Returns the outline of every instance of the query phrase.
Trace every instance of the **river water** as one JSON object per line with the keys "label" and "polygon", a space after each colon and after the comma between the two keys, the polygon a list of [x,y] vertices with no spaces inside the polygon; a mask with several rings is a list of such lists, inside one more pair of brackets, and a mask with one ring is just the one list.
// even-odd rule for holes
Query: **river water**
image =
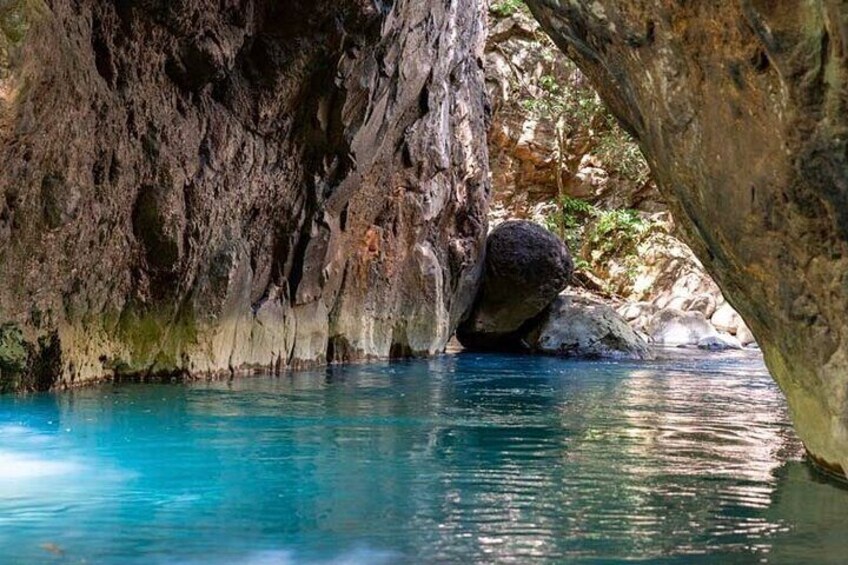
{"label": "river water", "polygon": [[183,564],[617,562],[627,560],[675,563],[842,563],[848,555],[848,491],[821,479],[803,460],[803,450],[791,427],[783,399],[756,354],[737,353],[642,363],[583,363],[536,357],[453,355],[431,360],[339,367],[289,375],[186,385],[113,385],[62,393],[0,398],[0,563]]}

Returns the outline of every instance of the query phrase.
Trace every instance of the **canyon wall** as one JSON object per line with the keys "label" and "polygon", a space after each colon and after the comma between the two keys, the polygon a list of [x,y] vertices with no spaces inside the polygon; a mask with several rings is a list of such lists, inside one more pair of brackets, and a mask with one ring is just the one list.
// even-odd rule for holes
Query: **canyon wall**
{"label": "canyon wall", "polygon": [[688,2],[634,0],[629,2],[528,0],[534,15],[600,91],[608,106],[638,139],[668,202],[688,234],[688,242],[750,325],[765,352],[769,368],[786,394],[797,430],[813,457],[826,468],[843,475],[848,468],[848,121],[846,85],[846,43],[848,39],[848,8],[836,1],[774,2],[751,0]]}
{"label": "canyon wall", "polygon": [[473,299],[479,275],[489,188],[485,140],[487,110],[481,66],[486,29],[485,5],[478,0],[432,3],[404,0],[389,3],[360,0],[273,1],[269,0],[8,0],[0,3],[0,336],[0,389],[47,389],[118,375],[223,374],[255,369],[276,371],[309,363],[434,353],[442,349]]}

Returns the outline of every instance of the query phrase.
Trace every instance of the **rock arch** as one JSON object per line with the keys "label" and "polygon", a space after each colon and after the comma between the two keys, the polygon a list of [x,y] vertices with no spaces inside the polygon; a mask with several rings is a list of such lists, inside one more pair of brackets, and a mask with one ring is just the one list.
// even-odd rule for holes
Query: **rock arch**
{"label": "rock arch", "polygon": [[593,82],[613,112],[638,139],[677,218],[685,225],[689,243],[754,331],[763,348],[769,368],[785,394],[798,432],[815,461],[841,476],[848,470],[848,220],[848,95],[846,56],[848,9],[836,2],[770,2],[751,0],[692,2],[527,0],[536,18]]}

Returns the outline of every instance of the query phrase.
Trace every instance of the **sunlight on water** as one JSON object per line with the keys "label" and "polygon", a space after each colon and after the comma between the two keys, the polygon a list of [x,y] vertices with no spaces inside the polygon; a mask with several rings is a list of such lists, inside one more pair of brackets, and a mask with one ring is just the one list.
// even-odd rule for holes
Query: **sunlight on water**
{"label": "sunlight on water", "polygon": [[428,361],[346,367],[286,376],[184,386],[109,386],[60,394],[0,398],[0,563],[329,564],[440,562],[614,561],[628,559],[684,563],[749,563],[840,562],[845,554],[844,525],[848,519],[848,492],[819,479],[802,460],[802,448],[791,429],[783,400],[758,358],[744,354],[643,363],[578,363],[539,358],[460,355]]}
{"label": "sunlight on water", "polygon": [[[80,472],[81,468],[77,463],[45,460],[32,456],[0,451],[0,484],[12,481],[23,482],[33,482],[48,477],[64,476]],[[2,437],[2,431],[0,431],[0,437]],[[2,496],[2,490],[0,490],[0,496]]]}

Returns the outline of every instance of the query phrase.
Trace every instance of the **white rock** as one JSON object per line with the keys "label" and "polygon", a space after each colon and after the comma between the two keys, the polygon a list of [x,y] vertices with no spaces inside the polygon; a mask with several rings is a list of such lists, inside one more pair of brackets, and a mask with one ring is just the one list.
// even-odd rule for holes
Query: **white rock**
{"label": "white rock", "polygon": [[685,312],[674,309],[665,309],[654,316],[648,326],[648,332],[655,344],[674,346],[697,345],[704,338],[718,335],[715,329],[700,312]]}
{"label": "white rock", "polygon": [[756,344],[756,340],[753,334],[747,325],[744,321],[740,320],[738,327],[737,325],[736,337],[743,346],[748,346],[754,344]]}
{"label": "white rock", "polygon": [[699,349],[712,351],[735,350],[739,350],[743,349],[742,345],[737,338],[729,334],[721,334],[702,338],[697,344]]}
{"label": "white rock", "polygon": [[742,320],[738,314],[729,303],[725,302],[717,308],[710,321],[717,330],[733,334],[736,332],[739,324]]}
{"label": "white rock", "polygon": [[565,293],[558,298],[551,307],[549,313],[536,334],[534,348],[544,353],[570,357],[599,359],[603,358],[640,360],[650,358],[651,352],[646,342],[630,328],[624,319],[611,308],[605,304],[586,297]]}

